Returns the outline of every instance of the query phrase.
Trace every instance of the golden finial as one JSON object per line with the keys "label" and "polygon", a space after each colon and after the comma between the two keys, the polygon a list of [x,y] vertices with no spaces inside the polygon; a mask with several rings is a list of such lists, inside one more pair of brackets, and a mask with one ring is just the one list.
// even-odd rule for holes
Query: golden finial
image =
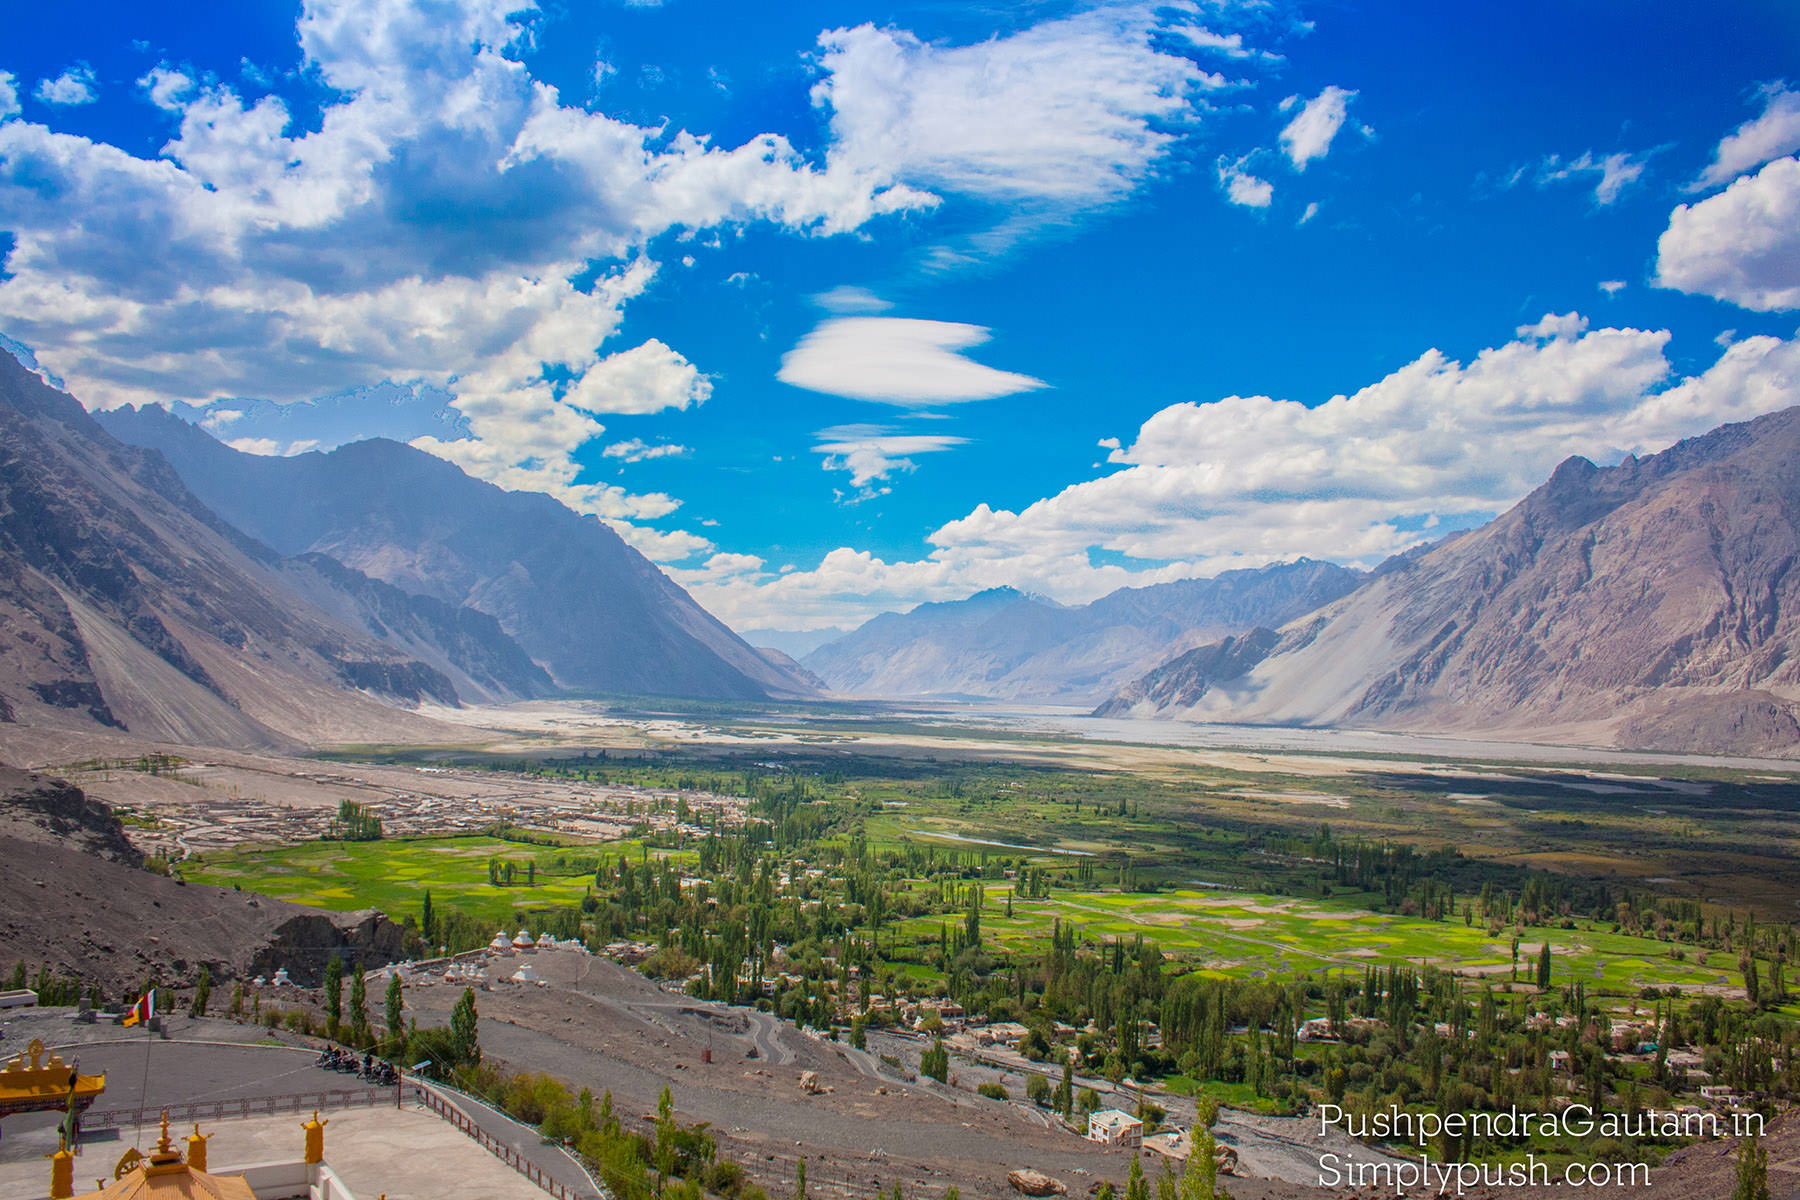
{"label": "golden finial", "polygon": [[161,1130],[157,1145],[158,1155],[166,1155],[172,1152],[173,1146],[169,1131],[169,1119],[168,1110],[164,1108],[161,1114]]}

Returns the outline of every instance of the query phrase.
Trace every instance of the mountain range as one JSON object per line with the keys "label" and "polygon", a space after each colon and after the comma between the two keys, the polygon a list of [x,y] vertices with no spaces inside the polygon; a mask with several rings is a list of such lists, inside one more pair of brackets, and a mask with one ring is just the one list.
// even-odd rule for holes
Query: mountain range
{"label": "mountain range", "polygon": [[[262,745],[323,740],[357,740],[402,732],[418,719],[392,705],[457,704],[464,694],[506,699],[533,693],[548,682],[491,621],[382,590],[343,568],[283,557],[227,524],[195,498],[161,456],[114,440],[78,404],[6,355],[0,355],[0,631],[0,720],[122,729],[157,740],[222,745]],[[404,650],[370,631],[404,629]]]}
{"label": "mountain range", "polygon": [[838,692],[864,696],[985,698],[1032,702],[1091,704],[1107,696],[1151,666],[1184,649],[1225,635],[1310,612],[1359,585],[1363,573],[1328,563],[1304,561],[1118,591],[1082,606],[1067,606],[1005,587],[984,591],[962,601],[924,604],[906,613],[879,615],[850,633],[804,655],[800,662]]}
{"label": "mountain range", "polygon": [[1195,648],[1137,679],[1096,710],[1096,715],[1293,725],[1348,725],[1714,753],[1789,754],[1800,752],[1800,618],[1800,409],[1789,409],[1681,442],[1662,453],[1607,468],[1573,457],[1514,508],[1482,527],[1388,562],[1361,587],[1302,617]]}
{"label": "mountain range", "polygon": [[286,556],[319,554],[393,587],[489,615],[563,689],[576,692],[649,694],[748,700],[814,696],[817,687],[789,663],[753,649],[595,516],[577,514],[547,495],[507,491],[469,476],[444,460],[392,440],[374,439],[286,458],[239,452],[158,406],[97,413],[98,420],[120,440],[159,451],[203,503],[227,521]]}

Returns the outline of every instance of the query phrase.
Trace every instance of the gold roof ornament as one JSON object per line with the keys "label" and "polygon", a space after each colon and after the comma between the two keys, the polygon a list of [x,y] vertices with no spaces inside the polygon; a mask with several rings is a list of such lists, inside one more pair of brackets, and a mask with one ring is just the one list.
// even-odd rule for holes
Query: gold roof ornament
{"label": "gold roof ornament", "polygon": [[49,1052],[41,1040],[35,1038],[24,1051],[11,1058],[0,1070],[0,1116],[27,1112],[65,1110],[72,1103],[79,1112],[88,1108],[105,1089],[105,1075],[83,1075],[55,1053]]}
{"label": "gold roof ornament", "polygon": [[117,1164],[111,1185],[101,1181],[98,1189],[72,1200],[255,1200],[254,1192],[241,1176],[220,1176],[208,1174],[204,1169],[204,1137],[198,1129],[187,1139],[190,1147],[198,1145],[202,1162],[198,1164],[185,1161],[170,1133],[167,1110],[162,1115],[160,1136],[152,1153],[146,1158],[134,1148],[126,1151]]}

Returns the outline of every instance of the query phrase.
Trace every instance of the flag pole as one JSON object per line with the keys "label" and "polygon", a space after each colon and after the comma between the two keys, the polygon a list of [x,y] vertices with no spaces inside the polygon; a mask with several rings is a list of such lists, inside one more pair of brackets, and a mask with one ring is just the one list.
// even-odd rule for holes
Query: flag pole
{"label": "flag pole", "polygon": [[146,1032],[146,1046],[143,1077],[140,1087],[140,1097],[135,1145],[141,1152],[144,1113],[148,1096],[147,1089],[150,1061],[152,1037],[151,1021],[155,1018],[155,987],[151,986],[145,998],[139,1002],[141,1006],[145,1006],[148,1014],[143,1022]]}

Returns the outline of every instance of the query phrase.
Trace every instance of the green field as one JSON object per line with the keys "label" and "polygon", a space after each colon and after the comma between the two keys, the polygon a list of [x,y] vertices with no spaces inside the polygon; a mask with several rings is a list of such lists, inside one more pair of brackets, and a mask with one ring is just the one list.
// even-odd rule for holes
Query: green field
{"label": "green field", "polygon": [[[1014,898],[1014,916],[1005,917],[1006,889],[990,886],[982,919],[983,938],[1012,952],[1043,953],[1054,921],[1075,926],[1083,939],[1099,943],[1142,935],[1191,968],[1224,978],[1271,978],[1324,971],[1361,973],[1367,966],[1401,962],[1487,976],[1498,983],[1512,980],[1511,929],[1492,936],[1481,926],[1366,911],[1347,905],[1229,891],[1182,889],[1149,894],[1059,891],[1044,899]],[[1528,927],[1522,931],[1518,980],[1529,980],[1540,944],[1551,944],[1555,984],[1585,982],[1591,993],[1630,994],[1647,987],[1732,988],[1739,982],[1735,962],[1716,952],[1703,967],[1694,948],[1582,925],[1574,929]],[[934,939],[941,919],[931,916],[902,923],[903,936]]]}
{"label": "green field", "polygon": [[[614,843],[603,846],[542,847],[483,836],[347,843],[319,841],[286,846],[253,845],[189,858],[181,865],[184,876],[197,882],[238,887],[283,900],[336,911],[377,908],[396,918],[419,913],[427,889],[439,908],[454,908],[473,918],[512,928],[517,911],[580,903],[593,879],[592,869],[572,870],[569,860],[600,854],[608,864],[622,853],[638,855],[636,843]],[[490,857],[515,863],[515,885],[496,887],[489,883],[488,864]],[[523,870],[527,860],[536,860],[536,886],[525,885]]]}

